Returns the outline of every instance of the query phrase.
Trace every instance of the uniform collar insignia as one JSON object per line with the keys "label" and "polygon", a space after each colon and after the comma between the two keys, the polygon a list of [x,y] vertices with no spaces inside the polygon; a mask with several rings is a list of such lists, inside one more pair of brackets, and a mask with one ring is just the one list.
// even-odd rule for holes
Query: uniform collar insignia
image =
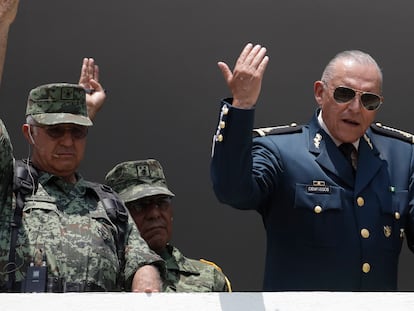
{"label": "uniform collar insignia", "polygon": [[371,150],[373,149],[373,145],[369,137],[365,134],[363,135],[365,136],[363,136],[365,140],[371,149]]}
{"label": "uniform collar insignia", "polygon": [[318,149],[319,149],[320,143],[322,139],[322,135],[320,133],[316,133],[315,137],[313,138],[314,146]]}

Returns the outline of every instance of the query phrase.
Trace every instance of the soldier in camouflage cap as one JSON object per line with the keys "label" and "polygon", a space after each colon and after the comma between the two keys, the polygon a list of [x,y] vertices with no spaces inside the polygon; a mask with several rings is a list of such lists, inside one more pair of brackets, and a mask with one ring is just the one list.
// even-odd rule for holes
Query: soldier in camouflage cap
{"label": "soldier in camouflage cap", "polygon": [[[0,214],[2,218],[0,225],[0,272],[0,291],[46,291],[57,292],[114,291],[128,290],[149,292],[161,290],[160,272],[164,272],[165,267],[162,258],[151,250],[140,235],[134,222],[119,196],[107,186],[85,180],[77,170],[83,157],[86,144],[87,128],[93,124],[88,115],[94,115],[105,99],[105,94],[94,71],[98,69],[92,59],[84,58],[79,82],[83,85],[56,83],[40,86],[30,91],[26,112],[26,122],[22,128],[24,136],[31,147],[31,161],[14,161],[10,139],[4,126],[0,122]],[[95,93],[86,97],[84,87],[94,87]],[[42,270],[45,277],[32,281],[31,276],[41,275]]]}
{"label": "soldier in camouflage cap", "polygon": [[26,124],[23,125],[23,133],[29,143],[33,146],[33,150],[31,159],[33,163],[37,168],[61,177],[70,182],[75,183],[77,179],[75,173],[79,166],[83,158],[86,145],[86,138],[88,131],[88,127],[92,125],[92,122],[88,116],[86,100],[86,93],[83,87],[77,84],[61,83],[54,83],[39,86],[31,90],[29,94],[26,109]]}
{"label": "soldier in camouflage cap", "polygon": [[172,224],[173,220],[172,199],[175,195],[169,190],[161,164],[157,160],[151,159],[130,161],[120,163],[108,172],[105,179],[107,184],[119,193],[129,210],[142,236],[147,242],[151,249],[161,256],[166,262],[167,273],[163,291],[172,292],[200,292],[223,291],[231,291],[230,283],[219,267],[211,262],[186,258],[177,248],[169,244],[172,234]]}

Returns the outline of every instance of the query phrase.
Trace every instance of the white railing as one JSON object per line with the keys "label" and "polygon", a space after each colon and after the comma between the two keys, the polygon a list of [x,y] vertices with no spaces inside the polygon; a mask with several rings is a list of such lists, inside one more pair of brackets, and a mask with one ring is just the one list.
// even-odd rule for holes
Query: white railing
{"label": "white railing", "polygon": [[305,311],[309,310],[316,311],[360,311],[391,311],[414,310],[414,292],[380,292],[376,293],[370,292],[279,292],[254,293],[246,292],[235,292],[233,293],[162,293],[150,294],[138,293],[96,293],[34,294],[0,294],[0,311],[12,310],[39,311],[46,311],[50,310],[59,311],[127,311],[131,310],[166,311],[245,311]]}

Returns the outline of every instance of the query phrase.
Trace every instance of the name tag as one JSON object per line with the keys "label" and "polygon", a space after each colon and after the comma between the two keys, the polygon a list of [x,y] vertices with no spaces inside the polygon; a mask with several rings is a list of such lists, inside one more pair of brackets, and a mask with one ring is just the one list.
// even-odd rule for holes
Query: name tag
{"label": "name tag", "polygon": [[316,193],[323,194],[330,193],[331,191],[330,187],[325,184],[325,181],[313,181],[312,185],[307,185],[306,188],[307,192],[310,193]]}

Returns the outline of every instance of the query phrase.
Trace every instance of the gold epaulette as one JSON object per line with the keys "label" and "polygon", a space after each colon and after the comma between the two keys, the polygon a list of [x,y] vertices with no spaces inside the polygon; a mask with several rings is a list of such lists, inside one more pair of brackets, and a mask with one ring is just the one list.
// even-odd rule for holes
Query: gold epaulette
{"label": "gold epaulette", "polygon": [[375,132],[380,134],[398,139],[414,144],[414,138],[413,134],[397,129],[391,127],[385,126],[378,122],[376,123],[371,125],[371,129]]}
{"label": "gold epaulette", "polygon": [[278,126],[272,127],[266,127],[253,129],[253,137],[263,137],[268,135],[272,135],[285,134],[294,133],[302,131],[302,125],[297,125],[296,123],[292,123],[289,125]]}
{"label": "gold epaulette", "polygon": [[222,270],[218,265],[213,262],[203,259],[199,259],[199,261],[203,263],[208,264],[214,267],[214,268],[222,273],[223,273],[226,283],[229,292],[232,292],[231,284],[229,280],[224,274]]}

